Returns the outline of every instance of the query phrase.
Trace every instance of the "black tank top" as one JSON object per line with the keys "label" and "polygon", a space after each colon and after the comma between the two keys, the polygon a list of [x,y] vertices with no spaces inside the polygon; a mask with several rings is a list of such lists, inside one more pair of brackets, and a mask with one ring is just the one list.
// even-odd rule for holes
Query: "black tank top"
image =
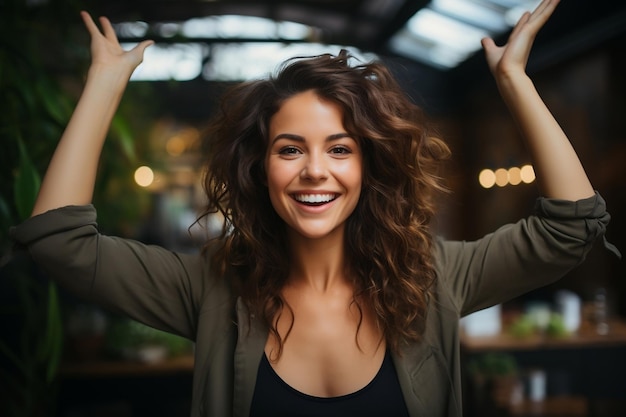
{"label": "black tank top", "polygon": [[363,388],[353,393],[336,397],[317,397],[305,394],[291,387],[278,376],[271,366],[265,354],[262,358],[259,367],[251,408],[250,417],[312,417],[316,416],[333,417],[350,417],[354,416],[365,417],[383,416],[388,417],[408,417],[408,413],[398,380],[396,371],[390,353],[386,352],[381,368],[371,382]]}

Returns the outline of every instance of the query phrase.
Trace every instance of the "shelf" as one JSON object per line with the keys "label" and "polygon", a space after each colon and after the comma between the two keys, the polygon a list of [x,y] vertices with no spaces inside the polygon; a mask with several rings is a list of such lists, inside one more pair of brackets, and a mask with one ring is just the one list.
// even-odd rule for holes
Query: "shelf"
{"label": "shelf", "polygon": [[591,325],[582,325],[577,333],[561,337],[554,337],[536,334],[528,337],[520,338],[509,334],[503,333],[494,336],[476,337],[471,337],[461,333],[461,346],[467,353],[474,353],[486,351],[536,350],[609,347],[626,346],[626,323],[617,320],[611,322],[609,326],[609,333],[605,335],[599,335]]}
{"label": "shelf", "polygon": [[549,417],[554,416],[565,417],[578,417],[576,416],[584,417],[588,416],[588,402],[586,398],[582,397],[562,396],[564,397],[553,397],[547,398],[541,401],[537,401],[525,400],[518,403],[509,405],[507,410],[510,417]]}
{"label": "shelf", "polygon": [[193,371],[194,359],[192,355],[187,355],[163,360],[153,363],[145,363],[137,361],[125,360],[107,360],[79,361],[73,362],[69,361],[62,364],[59,370],[60,377],[65,378],[88,378],[130,376],[128,377],[137,376],[171,375],[185,373],[191,374]]}

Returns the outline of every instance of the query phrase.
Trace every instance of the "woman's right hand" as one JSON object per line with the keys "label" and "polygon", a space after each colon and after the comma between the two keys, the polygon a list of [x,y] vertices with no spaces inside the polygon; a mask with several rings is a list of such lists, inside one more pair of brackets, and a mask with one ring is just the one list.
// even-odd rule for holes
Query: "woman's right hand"
{"label": "woman's right hand", "polygon": [[88,13],[81,11],[81,16],[91,36],[91,47],[92,61],[84,89],[71,118],[54,153],[43,180],[32,214],[36,215],[55,208],[70,205],[81,205],[91,203],[100,155],[109,127],[133,71],[143,60],[144,50],[154,42],[147,39],[126,52],[120,45],[110,21],[105,17],[100,17],[101,31]]}
{"label": "woman's right hand", "polygon": [[104,17],[98,18],[103,31],[101,31],[98,27],[88,12],[82,11],[81,16],[88,31],[89,31],[91,38],[92,67],[99,67],[116,68],[127,73],[128,77],[142,61],[145,49],[155,42],[149,40],[143,41],[127,52],[120,45],[114,30],[108,18]]}

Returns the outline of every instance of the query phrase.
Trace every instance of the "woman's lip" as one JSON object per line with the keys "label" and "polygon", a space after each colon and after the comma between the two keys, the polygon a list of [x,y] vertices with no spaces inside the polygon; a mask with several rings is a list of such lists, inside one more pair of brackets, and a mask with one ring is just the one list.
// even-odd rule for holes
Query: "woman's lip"
{"label": "woman's lip", "polygon": [[292,193],[291,197],[298,202],[303,204],[318,205],[322,205],[334,201],[339,195],[338,193],[330,192],[298,192],[296,193]]}
{"label": "woman's lip", "polygon": [[[293,200],[299,208],[301,210],[307,212],[316,214],[324,211],[332,206],[337,200],[341,195],[337,193],[294,193],[290,195]],[[330,200],[325,202],[315,203],[308,203],[296,200],[296,195],[332,195],[335,197]]]}

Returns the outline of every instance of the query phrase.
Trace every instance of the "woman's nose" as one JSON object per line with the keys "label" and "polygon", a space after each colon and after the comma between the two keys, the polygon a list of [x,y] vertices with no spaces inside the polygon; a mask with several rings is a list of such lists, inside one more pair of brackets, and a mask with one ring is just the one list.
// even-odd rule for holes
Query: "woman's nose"
{"label": "woman's nose", "polygon": [[310,154],[306,159],[306,162],[301,173],[301,177],[304,179],[314,180],[318,180],[326,178],[328,170],[327,164],[325,158],[321,155]]}

